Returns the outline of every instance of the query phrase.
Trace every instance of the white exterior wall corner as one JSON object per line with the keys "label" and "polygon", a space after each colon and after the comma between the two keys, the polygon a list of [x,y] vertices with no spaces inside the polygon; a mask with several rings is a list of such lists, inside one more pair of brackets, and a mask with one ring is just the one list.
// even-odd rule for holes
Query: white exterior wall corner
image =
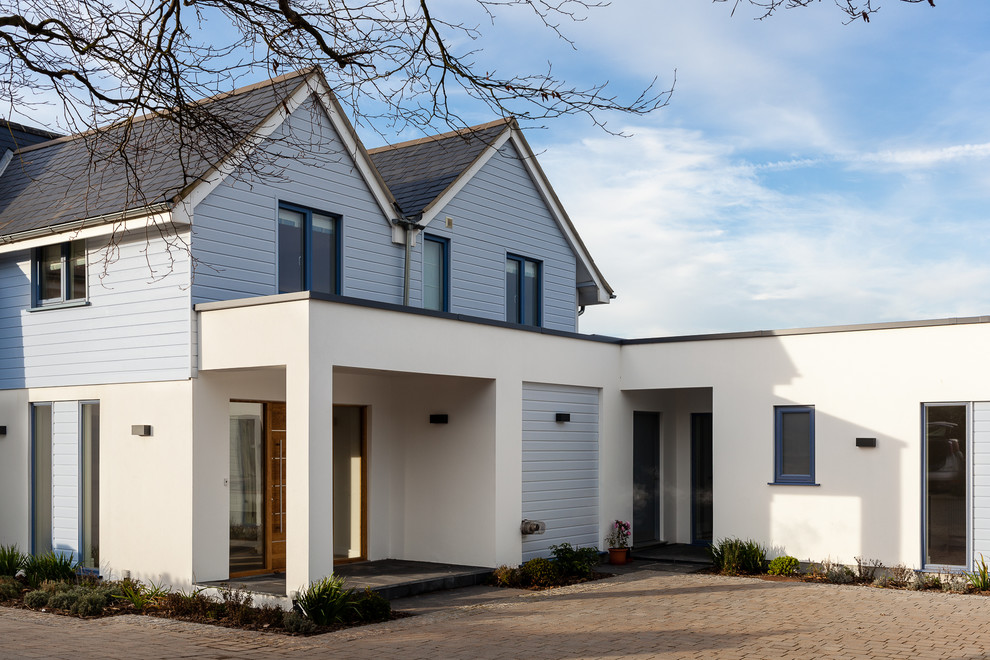
{"label": "white exterior wall corner", "polygon": [[[856,555],[919,568],[921,561],[921,404],[925,402],[988,400],[990,385],[985,376],[990,368],[990,354],[978,349],[990,341],[990,324],[971,324],[623,346],[622,355],[623,386],[632,389],[711,387],[713,401],[715,537],[746,536],[773,545],[774,551],[812,560],[829,558],[851,564]],[[773,480],[773,406],[792,404],[816,406],[816,487],[767,485]],[[877,437],[876,449],[855,448],[855,437]]]}

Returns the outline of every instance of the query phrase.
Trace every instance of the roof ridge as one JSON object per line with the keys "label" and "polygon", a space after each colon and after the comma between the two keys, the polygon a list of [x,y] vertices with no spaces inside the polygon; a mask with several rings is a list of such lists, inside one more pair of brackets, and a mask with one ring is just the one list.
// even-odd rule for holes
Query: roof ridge
{"label": "roof ridge", "polygon": [[[286,73],[279,76],[194,101],[192,105],[201,105],[218,101],[238,95],[244,94],[277,84],[296,77],[305,78],[318,69],[314,66]],[[17,149],[14,153],[18,155],[83,138],[98,133],[110,130],[129,121],[125,119],[118,122],[76,133],[63,136]],[[162,117],[163,114],[147,113],[129,120],[135,123]]]}
{"label": "roof ridge", "polygon": [[495,120],[486,123],[455,130],[446,133],[438,134],[374,148],[366,150],[372,155],[385,152],[432,142],[437,142],[447,139],[477,132],[501,125],[508,127],[512,125],[514,118],[509,117]]}

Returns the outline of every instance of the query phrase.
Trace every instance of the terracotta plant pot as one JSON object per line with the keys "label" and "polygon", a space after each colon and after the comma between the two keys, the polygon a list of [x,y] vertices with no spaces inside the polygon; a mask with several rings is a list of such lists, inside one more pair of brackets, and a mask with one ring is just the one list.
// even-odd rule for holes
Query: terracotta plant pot
{"label": "terracotta plant pot", "polygon": [[625,565],[628,561],[629,548],[609,548],[609,564],[614,565]]}

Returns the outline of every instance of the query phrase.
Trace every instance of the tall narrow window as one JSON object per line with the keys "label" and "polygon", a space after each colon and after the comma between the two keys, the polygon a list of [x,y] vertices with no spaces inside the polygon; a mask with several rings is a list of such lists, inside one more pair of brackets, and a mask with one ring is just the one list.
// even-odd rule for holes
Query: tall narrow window
{"label": "tall narrow window", "polygon": [[448,241],[442,238],[426,235],[424,239],[423,252],[423,308],[438,311],[449,311],[448,289],[449,275],[449,265]]}
{"label": "tall narrow window", "polygon": [[84,241],[79,240],[55,245],[44,246],[36,249],[34,256],[33,270],[35,279],[35,304],[40,306],[61,303],[74,300],[84,300],[86,296],[86,277],[87,261]]}
{"label": "tall narrow window", "polygon": [[278,289],[280,293],[308,290],[323,293],[334,294],[339,292],[339,227],[341,217],[287,204],[280,204],[278,212]]}
{"label": "tall narrow window", "polygon": [[924,445],[925,535],[925,566],[966,566],[971,555],[967,552],[968,521],[970,517],[967,513],[967,477],[968,405],[960,404],[925,404],[924,409],[925,441]]}
{"label": "tall narrow window", "polygon": [[99,570],[99,531],[100,527],[99,506],[99,494],[100,474],[99,470],[100,450],[100,407],[98,402],[85,402],[80,405],[81,423],[80,427],[81,489],[81,540],[80,563],[85,568]]}
{"label": "tall narrow window", "polygon": [[33,404],[31,408],[32,416],[32,533],[31,553],[40,554],[52,551],[52,406],[48,404]]}
{"label": "tall narrow window", "polygon": [[506,262],[506,320],[511,323],[537,326],[541,324],[541,263],[531,259],[508,254]]}
{"label": "tall narrow window", "polygon": [[776,406],[775,411],[775,484],[801,484],[810,485],[815,483],[814,468],[814,406]]}

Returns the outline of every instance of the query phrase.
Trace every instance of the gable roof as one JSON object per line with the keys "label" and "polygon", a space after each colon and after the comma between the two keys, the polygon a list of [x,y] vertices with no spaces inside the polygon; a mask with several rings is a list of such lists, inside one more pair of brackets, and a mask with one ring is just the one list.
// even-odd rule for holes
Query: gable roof
{"label": "gable roof", "polygon": [[505,132],[509,130],[511,120],[502,119],[485,124],[438,135],[368,150],[372,160],[397,201],[403,213],[408,217],[418,217],[444,192]]}
{"label": "gable roof", "polygon": [[369,150],[369,154],[385,182],[394,194],[403,213],[424,228],[506,142],[511,141],[518,152],[519,158],[576,256],[578,299],[580,305],[607,303],[615,294],[595,263],[559,200],[515,120],[508,118],[439,135]]}
{"label": "gable roof", "polygon": [[193,104],[193,112],[205,111],[224,118],[226,131],[186,128],[160,116],[151,115],[88,132],[49,140],[18,149],[0,177],[0,240],[14,240],[20,235],[46,229],[55,232],[81,221],[97,222],[170,208],[198,188],[207,190],[233,168],[230,161],[245,158],[252,139],[264,131],[270,132],[304,99],[316,94],[386,214],[392,213],[392,199],[320,73],[316,68],[294,72]]}

